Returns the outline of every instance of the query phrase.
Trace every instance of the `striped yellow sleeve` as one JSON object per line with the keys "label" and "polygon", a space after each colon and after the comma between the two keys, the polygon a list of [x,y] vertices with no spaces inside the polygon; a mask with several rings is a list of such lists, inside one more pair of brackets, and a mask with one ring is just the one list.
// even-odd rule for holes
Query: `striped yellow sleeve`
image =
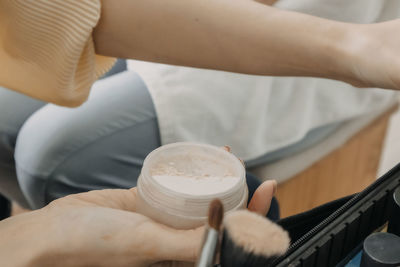
{"label": "striped yellow sleeve", "polygon": [[116,59],[95,55],[92,32],[100,17],[101,7],[101,0],[0,0],[0,85],[48,102],[66,106],[77,106],[81,104],[87,99],[91,86],[96,79],[107,71],[114,63]]}

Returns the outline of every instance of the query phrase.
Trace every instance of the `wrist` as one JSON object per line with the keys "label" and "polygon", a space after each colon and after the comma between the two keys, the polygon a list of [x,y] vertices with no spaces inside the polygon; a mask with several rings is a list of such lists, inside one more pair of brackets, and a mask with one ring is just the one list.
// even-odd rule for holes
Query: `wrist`
{"label": "wrist", "polygon": [[366,59],[370,58],[373,51],[377,52],[377,50],[371,49],[373,43],[367,32],[368,26],[360,24],[347,24],[344,30],[343,28],[343,38],[336,40],[335,45],[335,49],[336,53],[334,54],[336,67],[338,71],[333,78],[339,80],[349,83],[357,87],[371,87],[371,84],[368,84],[366,77],[363,77],[365,68],[367,67],[370,62]]}
{"label": "wrist", "polygon": [[331,34],[328,47],[326,51],[328,59],[327,61],[326,70],[328,74],[326,78],[343,81],[354,85],[358,85],[358,78],[356,68],[356,63],[359,53],[360,44],[364,39],[357,37],[360,35],[357,30],[357,24],[339,23],[335,28],[335,34]]}

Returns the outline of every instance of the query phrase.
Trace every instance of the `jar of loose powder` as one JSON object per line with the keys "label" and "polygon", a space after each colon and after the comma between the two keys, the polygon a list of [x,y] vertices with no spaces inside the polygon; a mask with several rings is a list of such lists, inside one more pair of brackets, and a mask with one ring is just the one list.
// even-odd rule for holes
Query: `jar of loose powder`
{"label": "jar of loose powder", "polygon": [[159,222],[177,229],[188,229],[200,226],[206,222],[209,204],[213,199],[218,198],[223,202],[226,213],[232,211],[246,207],[248,195],[248,191],[245,176],[245,170],[239,159],[232,154],[220,148],[209,145],[192,143],[175,143],[158,148],[150,153],[145,159],[138,182],[137,211]]}

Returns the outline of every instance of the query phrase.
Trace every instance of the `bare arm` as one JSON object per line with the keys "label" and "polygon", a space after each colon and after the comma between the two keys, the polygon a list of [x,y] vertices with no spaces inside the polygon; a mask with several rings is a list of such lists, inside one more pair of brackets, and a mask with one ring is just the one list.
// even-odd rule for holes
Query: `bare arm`
{"label": "bare arm", "polygon": [[360,80],[368,66],[359,66],[354,62],[359,59],[358,53],[366,50],[364,28],[358,25],[336,22],[307,15],[280,10],[256,2],[245,0],[185,0],[103,0],[102,18],[94,33],[94,38],[97,52],[104,55],[181,65],[261,75],[314,76],[341,80],[360,85],[370,86],[374,85],[387,88],[399,87],[400,83],[393,85],[387,81],[381,82]]}
{"label": "bare arm", "polygon": [[189,0],[185,1],[177,0],[119,0],[117,5],[114,0],[104,0],[102,18],[95,32],[95,41],[97,50],[100,54],[180,65],[217,69],[236,72],[266,75],[304,75],[317,74],[308,70],[311,69],[322,73],[322,69],[337,63],[333,54],[341,53],[336,45],[338,39],[344,39],[346,35],[346,29],[345,25],[305,15],[282,11],[258,3],[245,0]]}

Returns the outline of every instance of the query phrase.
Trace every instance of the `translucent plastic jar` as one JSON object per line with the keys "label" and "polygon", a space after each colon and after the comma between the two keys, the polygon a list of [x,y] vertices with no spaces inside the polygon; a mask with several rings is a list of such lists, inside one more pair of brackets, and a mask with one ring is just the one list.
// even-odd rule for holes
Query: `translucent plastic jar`
{"label": "translucent plastic jar", "polygon": [[245,208],[247,203],[248,191],[245,176],[245,170],[240,160],[230,153],[220,148],[209,145],[192,143],[175,143],[158,148],[149,154],[145,159],[138,183],[137,211],[163,224],[179,229],[189,229],[203,225],[207,218],[209,202],[218,197],[224,205],[225,212]]}

